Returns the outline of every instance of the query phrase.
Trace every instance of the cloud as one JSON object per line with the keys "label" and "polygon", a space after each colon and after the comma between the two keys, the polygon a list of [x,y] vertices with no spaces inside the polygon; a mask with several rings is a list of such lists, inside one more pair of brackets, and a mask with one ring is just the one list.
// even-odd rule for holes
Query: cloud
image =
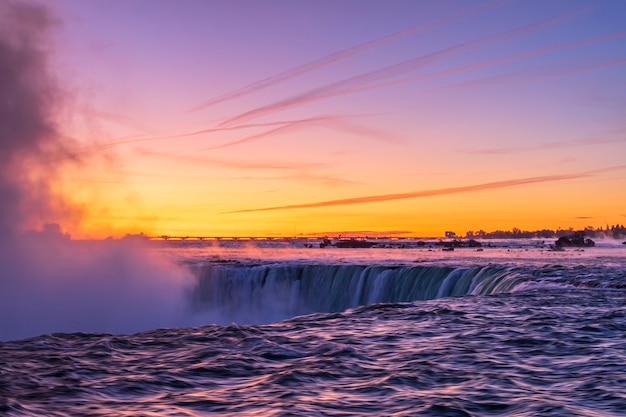
{"label": "cloud", "polygon": [[98,110],[86,105],[85,105],[79,110],[88,117],[95,117],[136,131],[154,135],[156,133],[151,128],[138,122],[132,118],[125,115],[115,113],[107,111]]}
{"label": "cloud", "polygon": [[219,124],[218,127],[232,126],[242,122],[318,100],[336,96],[350,94],[367,89],[378,88],[387,84],[371,85],[381,81],[414,71],[426,65],[448,56],[490,43],[530,33],[570,18],[574,14],[570,13],[519,27],[474,40],[464,42],[429,54],[424,55],[346,79],[325,85],[271,104],[259,107],[237,115]]}
{"label": "cloud", "polygon": [[497,155],[514,154],[522,152],[527,152],[540,150],[559,149],[576,147],[593,146],[604,144],[609,144],[626,142],[626,137],[622,137],[620,138],[589,138],[565,141],[557,141],[547,142],[532,146],[522,146],[502,148],[490,148],[470,150],[461,151],[461,152],[471,154]]}
{"label": "cloud", "polygon": [[[401,142],[396,137],[388,133],[351,123],[347,120],[349,116],[336,115],[338,116],[321,116],[291,121],[271,130],[220,145],[204,148],[201,150],[214,150],[243,144],[257,141],[277,134],[309,127],[312,125],[318,125],[335,128],[339,130],[347,131],[350,133],[357,134],[362,137],[368,137],[388,143],[392,142],[397,143]],[[366,115],[354,115],[353,117],[363,117]]]}
{"label": "cloud", "polygon": [[[361,114],[348,115],[318,116],[309,118],[258,123],[251,123],[229,126],[222,126],[225,122],[218,127],[170,135],[143,137],[132,136],[128,139],[119,140],[74,150],[73,154],[62,157],[70,158],[81,153],[92,152],[121,145],[136,143],[196,136],[227,131],[253,129],[251,128],[279,126],[278,128],[262,133],[231,142],[206,148],[204,150],[210,150],[233,146],[258,140],[287,129],[308,123],[324,122],[328,125],[333,125],[374,138],[385,141],[399,143],[398,139],[385,132],[381,132],[348,123],[347,119],[368,116]],[[511,56],[456,67],[423,75],[361,86],[350,89],[339,90],[334,94],[327,96],[351,94],[405,83],[425,80],[444,76],[513,62],[556,51],[595,43],[626,36],[626,31],[618,32],[536,49]],[[566,69],[555,69],[551,71],[527,71],[460,83],[445,87],[445,89],[470,87],[499,80],[510,82],[513,78],[517,82],[528,80],[532,81],[540,77],[552,77],[593,71],[626,64],[626,58],[613,61]],[[537,147],[498,148],[470,151],[466,153],[498,154],[505,154],[525,150],[541,149]],[[129,122],[121,116],[103,112],[95,112],[98,116],[110,118],[119,123]],[[603,141],[599,143],[619,142],[621,139]],[[563,142],[563,146],[568,146],[568,142]],[[546,143],[547,147],[553,146]]]}
{"label": "cloud", "polygon": [[[538,70],[528,70],[459,83],[436,89],[431,91],[446,89],[458,89],[479,86],[496,82],[500,82],[510,84],[516,84],[522,82],[531,82],[540,79],[559,77],[580,73],[589,72],[626,64],[626,58],[613,61],[576,67],[562,68],[556,68],[549,70],[542,68]],[[422,76],[402,79],[375,87],[380,87],[426,79],[498,65],[517,61],[564,49],[600,42],[607,40],[626,36],[626,31],[624,31],[562,44],[550,47],[541,48],[512,56],[473,64],[454,68]]]}
{"label": "cloud", "polygon": [[[343,92],[345,94],[354,93],[412,82],[421,81],[458,73],[464,72],[510,63],[561,50],[595,43],[626,36],[626,31],[618,32],[547,47],[540,48],[511,56],[464,65],[430,73],[366,86]],[[430,91],[465,88],[492,82],[498,80],[509,82],[533,81],[540,77],[553,77],[567,75],[580,72],[588,72],[625,64],[626,60],[621,59],[613,61],[575,68],[559,69],[548,71],[542,68],[540,72],[529,70],[512,74],[508,74],[454,84],[449,86],[434,89]]]}
{"label": "cloud", "polygon": [[234,146],[257,141],[281,132],[288,131],[308,126],[322,122],[331,120],[338,117],[336,116],[322,116],[305,119],[296,120],[262,133],[255,135],[246,137],[242,139],[211,147],[203,148],[203,150],[214,150]]}
{"label": "cloud", "polygon": [[514,187],[529,184],[561,181],[589,177],[597,173],[626,169],[626,165],[612,167],[579,173],[524,178],[492,182],[472,185],[429,190],[415,191],[404,193],[377,195],[316,202],[281,206],[239,210],[228,212],[223,214],[229,214],[268,211],[302,209],[361,204],[427,197],[483,191],[488,190]]}
{"label": "cloud", "polygon": [[409,35],[413,35],[449,25],[456,22],[464,20],[499,5],[500,2],[487,2],[480,5],[455,11],[449,15],[431,20],[423,24],[414,26],[404,30],[367,42],[335,52],[291,69],[257,81],[240,88],[206,101],[192,108],[188,112],[195,112],[224,101],[232,100],[275,85],[346,59],[350,57]]}
{"label": "cloud", "polygon": [[[397,141],[393,136],[373,129],[369,129],[350,124],[347,119],[373,116],[373,114],[348,114],[346,115],[337,115],[319,116],[300,119],[284,120],[269,122],[244,124],[228,127],[219,127],[199,130],[191,132],[187,132],[157,136],[151,135],[147,137],[143,134],[127,136],[108,142],[80,147],[75,147],[71,155],[58,156],[48,162],[58,162],[76,156],[85,154],[89,154],[119,146],[153,141],[173,139],[193,137],[203,135],[208,135],[221,132],[252,129],[261,127],[286,126],[295,126],[301,124],[317,122],[332,125],[342,125],[344,129],[356,132],[362,128],[363,132],[368,131],[370,135],[377,136],[380,140]],[[223,144],[225,145],[216,145],[216,148],[236,145]],[[249,140],[242,140],[242,144]]]}
{"label": "cloud", "polygon": [[160,152],[144,149],[139,149],[138,153],[143,156],[148,157],[153,157],[170,160],[178,163],[187,164],[198,164],[204,166],[210,165],[236,169],[263,170],[290,170],[299,171],[305,169],[315,169],[328,166],[327,164],[319,163],[291,162],[280,162],[253,160],[246,161],[240,160],[228,160],[209,158],[198,156],[176,154]]}
{"label": "cloud", "polygon": [[[351,180],[345,179],[337,176],[327,175],[319,175],[311,174],[307,172],[301,172],[296,174],[288,176],[278,177],[275,179],[287,180],[294,181],[292,180],[320,183],[327,187],[333,187],[359,184],[362,182]],[[256,177],[252,179],[259,179]]]}
{"label": "cloud", "polygon": [[[328,168],[330,164],[320,163],[292,162],[291,163],[283,162],[252,160],[229,160],[210,158],[199,156],[174,154],[140,149],[139,154],[146,157],[153,157],[171,161],[188,166],[191,164],[205,167],[209,165],[237,170],[256,171],[254,176],[242,176],[230,177],[221,175],[216,179],[252,180],[256,181],[267,180],[283,180],[320,183],[326,186],[332,187],[358,184],[361,182],[342,178],[336,175],[325,175],[317,173],[321,168]],[[259,171],[274,171],[283,172],[285,175],[271,175],[267,176],[259,175]],[[207,176],[201,177],[189,177],[177,178],[188,182],[190,179],[207,180]],[[159,174],[149,174],[149,178],[153,178]],[[166,179],[173,180],[172,175],[167,175]],[[135,173],[134,175],[140,176],[147,175]]]}

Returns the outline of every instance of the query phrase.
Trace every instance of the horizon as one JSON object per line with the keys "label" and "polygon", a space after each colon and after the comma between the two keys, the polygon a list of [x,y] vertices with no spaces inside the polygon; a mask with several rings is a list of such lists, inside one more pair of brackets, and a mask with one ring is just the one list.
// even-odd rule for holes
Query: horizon
{"label": "horizon", "polygon": [[[29,230],[24,232],[23,236],[41,236],[79,241],[86,241],[138,239],[169,241],[204,241],[208,242],[221,241],[260,241],[304,239],[312,240],[327,239],[391,240],[395,241],[402,240],[481,239],[487,240],[494,239],[546,239],[583,232],[587,236],[591,235],[595,238],[618,240],[626,239],[626,228],[623,224],[607,225],[595,228],[590,226],[580,229],[576,229],[572,227],[523,230],[514,227],[510,229],[484,230],[469,230],[465,232],[445,231],[443,235],[420,235],[407,231],[342,231],[302,233],[290,235],[203,235],[196,234],[186,235],[148,234],[143,232],[133,233],[127,233],[121,236],[109,236],[102,238],[85,238],[73,239],[71,234],[64,232],[58,224],[47,224],[40,230]],[[553,236],[538,236],[549,232]]]}

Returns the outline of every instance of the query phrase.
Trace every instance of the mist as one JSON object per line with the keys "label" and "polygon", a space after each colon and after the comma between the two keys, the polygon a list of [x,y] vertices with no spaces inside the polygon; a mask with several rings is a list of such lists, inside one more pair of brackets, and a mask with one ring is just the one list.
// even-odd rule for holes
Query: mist
{"label": "mist", "polygon": [[185,290],[189,277],[188,273],[172,261],[157,256],[140,242],[118,240],[91,242],[73,240],[63,229],[63,224],[78,224],[85,208],[76,206],[59,191],[57,176],[67,164],[85,164],[96,155],[74,152],[77,146],[60,133],[58,121],[68,102],[66,94],[50,70],[53,33],[62,25],[45,6],[23,2],[0,0],[0,340],[10,340],[54,332],[90,332],[129,333],[161,327],[179,325],[185,313]]}
{"label": "mist", "polygon": [[88,332],[128,334],[156,328],[183,326],[187,318],[185,296],[190,277],[185,270],[167,259],[160,260],[140,242],[125,240],[83,241],[71,240],[68,236],[61,233],[57,226],[48,225],[44,231],[32,232],[14,240],[12,248],[2,247],[0,274],[2,278],[0,285],[0,340],[10,340],[57,332]]}

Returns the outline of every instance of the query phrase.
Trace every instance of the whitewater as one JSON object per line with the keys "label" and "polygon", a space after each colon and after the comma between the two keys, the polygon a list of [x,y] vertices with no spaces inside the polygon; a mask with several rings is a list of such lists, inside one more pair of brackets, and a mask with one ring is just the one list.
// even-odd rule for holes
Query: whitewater
{"label": "whitewater", "polygon": [[[10,416],[371,416],[621,416],[626,408],[626,245],[613,240],[599,241],[596,247],[555,251],[539,240],[490,241],[488,247],[443,251],[436,245],[356,249],[320,248],[312,240],[292,239],[260,241],[205,241],[64,243],[57,247],[46,242],[37,249],[51,251],[40,264],[20,258],[29,268],[2,267],[4,286],[0,339],[0,414]],[[41,273],[53,274],[58,284],[41,289]]]}

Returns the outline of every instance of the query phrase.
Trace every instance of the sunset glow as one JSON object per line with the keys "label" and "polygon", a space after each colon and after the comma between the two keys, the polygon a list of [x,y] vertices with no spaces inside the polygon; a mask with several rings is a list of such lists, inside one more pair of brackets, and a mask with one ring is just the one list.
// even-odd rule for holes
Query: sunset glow
{"label": "sunset glow", "polygon": [[99,238],[143,232],[149,235],[238,236],[285,236],[362,231],[419,236],[442,236],[445,231],[586,227],[626,222],[626,2],[620,1],[319,1],[299,2],[277,1],[140,1],[126,2],[63,0],[48,5],[58,21],[48,32],[49,65],[63,97],[56,117],[66,154],[57,153],[52,190],[62,197],[64,210],[49,211],[23,223],[24,229],[57,222],[74,237]]}

